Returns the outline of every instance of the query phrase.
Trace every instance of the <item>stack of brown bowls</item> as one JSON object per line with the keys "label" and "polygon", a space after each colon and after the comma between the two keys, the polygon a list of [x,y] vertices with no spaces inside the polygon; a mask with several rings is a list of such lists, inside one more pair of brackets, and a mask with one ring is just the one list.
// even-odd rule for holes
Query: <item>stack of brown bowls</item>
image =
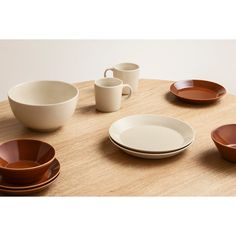
{"label": "stack of brown bowls", "polygon": [[55,181],[58,176],[60,172],[60,166],[59,162],[55,157],[55,149],[49,144],[38,140],[24,139],[20,139],[18,140],[12,140],[4,143],[0,145],[0,193],[6,194],[19,195],[25,195],[35,193],[45,189],[51,185]]}

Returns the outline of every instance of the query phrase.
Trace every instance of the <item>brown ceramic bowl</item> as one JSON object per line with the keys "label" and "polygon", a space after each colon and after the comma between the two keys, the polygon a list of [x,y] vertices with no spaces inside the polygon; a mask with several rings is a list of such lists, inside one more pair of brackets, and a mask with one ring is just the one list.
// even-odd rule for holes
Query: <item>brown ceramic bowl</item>
{"label": "brown ceramic bowl", "polygon": [[50,145],[44,142],[36,140],[24,139],[20,139],[18,140],[12,140],[4,143],[0,145],[0,174],[4,180],[10,183],[18,184],[22,185],[26,184],[30,184],[34,182],[39,180],[48,169],[51,164],[55,158],[55,149]]}
{"label": "brown ceramic bowl", "polygon": [[230,124],[226,125],[219,127],[213,131],[212,130],[211,136],[218,150],[224,159],[225,159],[232,162],[236,162],[236,124]]}

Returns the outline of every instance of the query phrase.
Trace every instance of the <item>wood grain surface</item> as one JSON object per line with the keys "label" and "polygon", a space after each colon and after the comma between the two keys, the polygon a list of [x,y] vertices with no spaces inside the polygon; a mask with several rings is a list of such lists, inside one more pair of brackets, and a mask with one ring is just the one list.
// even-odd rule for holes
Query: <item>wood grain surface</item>
{"label": "wood grain surface", "polygon": [[[236,123],[236,97],[228,94],[220,101],[211,105],[192,105],[179,101],[168,92],[172,81],[148,80],[140,80],[139,90],[129,100],[123,99],[122,107],[119,111],[112,113],[102,113],[95,110],[93,81],[76,84],[80,91],[80,97],[75,114],[65,126],[53,133],[39,133],[26,129],[14,118],[7,101],[0,103],[0,142],[18,138],[30,138],[42,140],[48,142],[56,148],[56,155],[61,164],[61,173],[55,183],[45,191],[38,194],[40,196],[164,196],[199,196],[236,195],[236,164],[225,161],[220,156],[211,139],[210,134],[213,129],[221,125],[229,123]],[[196,138],[192,146],[183,153],[171,158],[160,160],[148,160],[129,156],[112,145],[108,139],[108,130],[111,124],[118,119],[132,114],[154,114],[171,116],[187,122],[196,130]]]}

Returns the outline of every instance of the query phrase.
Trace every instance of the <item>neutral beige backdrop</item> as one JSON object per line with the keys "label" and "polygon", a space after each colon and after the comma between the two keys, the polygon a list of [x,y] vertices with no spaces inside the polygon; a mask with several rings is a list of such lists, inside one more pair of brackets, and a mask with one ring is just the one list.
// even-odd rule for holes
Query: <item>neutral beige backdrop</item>
{"label": "neutral beige backdrop", "polygon": [[224,85],[230,93],[236,94],[236,88],[235,84],[236,74],[236,40],[27,40],[23,41],[9,40],[0,40],[0,100],[6,99],[8,89],[16,84],[26,81],[35,80],[62,80],[70,82],[74,82],[98,79],[103,76],[103,72],[105,68],[120,62],[133,62],[138,63],[141,67],[141,76],[147,78],[169,80],[176,80],[197,78],[215,81]]}

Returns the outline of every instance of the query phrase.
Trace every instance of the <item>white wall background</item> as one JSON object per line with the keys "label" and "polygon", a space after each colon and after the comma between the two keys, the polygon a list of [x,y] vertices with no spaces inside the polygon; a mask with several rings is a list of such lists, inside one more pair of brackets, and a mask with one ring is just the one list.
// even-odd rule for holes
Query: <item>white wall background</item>
{"label": "white wall background", "polygon": [[139,64],[141,68],[141,77],[146,78],[169,80],[178,80],[196,78],[215,81],[224,85],[229,92],[236,94],[236,40],[22,40],[0,40],[0,100],[6,99],[8,89],[12,86],[25,81],[36,80],[62,80],[70,82],[74,82],[97,79],[103,76],[103,72],[105,68],[121,62],[133,62]]}

